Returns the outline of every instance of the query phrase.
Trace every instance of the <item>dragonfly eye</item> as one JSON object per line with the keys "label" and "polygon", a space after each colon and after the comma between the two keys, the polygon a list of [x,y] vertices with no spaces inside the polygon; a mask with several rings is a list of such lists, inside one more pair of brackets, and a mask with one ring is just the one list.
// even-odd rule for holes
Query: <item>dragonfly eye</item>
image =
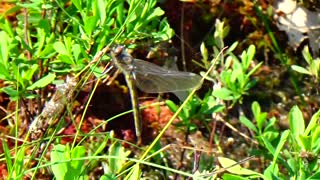
{"label": "dragonfly eye", "polygon": [[116,55],[114,56],[118,56],[122,54],[125,47],[123,46],[118,46],[114,48],[113,53]]}

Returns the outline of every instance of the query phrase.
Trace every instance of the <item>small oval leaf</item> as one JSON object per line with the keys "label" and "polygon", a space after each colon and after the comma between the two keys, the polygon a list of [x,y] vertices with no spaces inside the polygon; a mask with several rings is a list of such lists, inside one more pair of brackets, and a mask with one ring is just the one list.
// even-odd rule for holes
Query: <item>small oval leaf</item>
{"label": "small oval leaf", "polygon": [[55,79],[56,75],[52,73],[49,73],[49,74],[43,77],[31,85],[32,86],[27,87],[27,90],[33,90],[45,87],[46,86],[49,84]]}

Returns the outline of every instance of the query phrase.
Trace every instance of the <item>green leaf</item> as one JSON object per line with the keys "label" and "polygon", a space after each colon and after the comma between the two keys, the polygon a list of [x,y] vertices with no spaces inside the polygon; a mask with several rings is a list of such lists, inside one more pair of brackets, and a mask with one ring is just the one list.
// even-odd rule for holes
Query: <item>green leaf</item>
{"label": "green leaf", "polygon": [[[76,146],[71,152],[71,157],[72,159],[77,158],[85,157],[86,152],[86,148],[83,146]],[[70,163],[74,164],[73,165],[73,167],[77,167],[81,167],[84,161],[74,161]],[[76,162],[78,163],[73,163]],[[78,168],[74,168],[76,169]]]}
{"label": "green leaf", "polygon": [[312,174],[311,176],[306,179],[308,180],[319,180],[320,178],[320,170],[318,169],[316,173]]}
{"label": "green leaf", "polygon": [[128,174],[130,175],[127,175],[125,179],[142,179],[140,178],[141,176],[141,171],[140,166],[136,164],[136,166],[135,164],[131,172],[133,172]]}
{"label": "green leaf", "polygon": [[262,113],[261,112],[257,120],[257,125],[260,130],[262,130],[263,126],[267,120],[267,118],[268,114],[265,112]]}
{"label": "green leaf", "polygon": [[41,19],[39,22],[39,29],[41,28],[43,31],[44,32],[40,34],[44,36],[45,37],[41,37],[39,38],[43,38],[44,41],[46,37],[45,36],[45,35],[49,35],[49,34],[51,30],[50,24],[48,19]]}
{"label": "green leaf", "polygon": [[259,133],[258,130],[252,122],[244,116],[240,116],[240,119],[239,117],[240,122],[248,128],[254,131],[255,133]]}
{"label": "green leaf", "polygon": [[[168,106],[171,111],[175,113],[178,109],[178,107],[174,102],[170,100],[166,100],[165,102],[167,106]],[[179,115],[180,118],[183,119],[187,119],[188,116],[184,113],[188,113],[189,112],[185,109],[185,107]],[[186,110],[187,112],[185,112]]]}
{"label": "green leaf", "polygon": [[[202,60],[204,64],[207,64],[208,58],[208,51],[204,43],[201,43],[200,50],[202,56]],[[206,68],[208,68],[207,66]]]}
{"label": "green leaf", "polygon": [[[79,158],[84,156],[85,152],[83,152],[83,150],[84,148],[80,146],[79,147],[74,149],[70,152],[70,146],[64,146],[67,148],[64,150],[65,154],[64,152],[65,162],[67,159],[67,162],[65,164],[67,165],[66,169],[68,170],[63,178],[66,179],[81,179],[80,175],[82,171],[81,172],[82,167],[78,165],[84,164],[82,163],[84,162],[83,160],[77,161],[72,160],[75,158]],[[81,157],[78,157],[79,156]]]}
{"label": "green leaf", "polygon": [[309,135],[309,134],[314,128],[318,126],[318,123],[317,122],[320,117],[320,109],[314,114],[313,115],[305,131],[304,130],[304,135]]}
{"label": "green leaf", "polygon": [[63,161],[67,159],[66,157],[66,153],[67,149],[66,146],[58,144],[59,145],[55,145],[51,152],[50,156],[51,160],[51,163],[54,163],[51,167],[54,175],[57,180],[64,180],[67,172],[68,170],[68,166],[66,162],[61,163],[61,161]]}
{"label": "green leaf", "polygon": [[8,70],[5,66],[4,64],[0,63],[0,79],[5,80],[10,80],[11,78]]}
{"label": "green leaf", "polygon": [[125,157],[126,159],[129,154],[129,151],[125,151],[124,147],[118,142],[116,142],[112,144],[109,149],[109,155],[111,156],[120,157],[118,158],[110,158],[108,162],[111,172],[115,174],[120,170],[125,163]]}
{"label": "green leaf", "polygon": [[118,178],[113,174],[103,174],[105,175],[101,176],[99,180],[118,180]]}
{"label": "green leaf", "polygon": [[72,2],[76,8],[80,11],[82,11],[82,1],[80,0],[72,0]]}
{"label": "green leaf", "polygon": [[222,178],[224,180],[248,180],[248,178],[246,177],[242,177],[238,175],[231,174],[227,173],[223,173]]}
{"label": "green leaf", "polygon": [[279,173],[279,168],[277,164],[275,164],[271,163],[265,170],[264,172],[264,176],[267,177],[263,179],[270,180],[279,180],[276,177],[280,176],[278,175]]}
{"label": "green leaf", "polygon": [[255,46],[254,45],[250,45],[247,51],[247,56],[245,60],[244,62],[243,60],[244,68],[247,69],[248,69],[250,65],[252,60],[253,60],[256,50]]}
{"label": "green leaf", "polygon": [[84,23],[84,27],[86,34],[86,35],[90,37],[94,29],[98,28],[97,27],[96,24],[97,26],[97,20],[98,20],[96,16],[89,16],[85,19]]}
{"label": "green leaf", "polygon": [[261,62],[259,63],[250,70],[249,73],[246,74],[247,79],[248,78],[261,67],[263,63]]}
{"label": "green leaf", "polygon": [[287,140],[289,136],[290,132],[289,130],[285,130],[281,135],[280,141],[279,142],[275,150],[273,161],[274,164],[276,164],[277,160],[282,148],[284,147],[285,143]]}
{"label": "green leaf", "polygon": [[218,160],[222,167],[227,169],[225,170],[227,171],[234,174],[243,175],[256,175],[260,173],[258,173],[253,171],[242,167],[239,164],[237,165],[236,166],[237,162],[228,158],[222,157],[218,157]]}
{"label": "green leaf", "polygon": [[77,63],[78,62],[80,53],[81,53],[81,46],[78,44],[76,44],[72,46],[72,50],[74,59]]}
{"label": "green leaf", "polygon": [[228,70],[222,71],[220,75],[221,80],[224,85],[231,89],[230,87],[233,86],[235,87],[237,85],[231,82],[231,77],[232,73],[231,69]]}
{"label": "green leaf", "polygon": [[264,131],[262,134],[262,136],[270,142],[271,142],[279,137],[279,131],[278,133],[275,129],[274,131]]}
{"label": "green leaf", "polygon": [[226,69],[230,68],[233,63],[234,59],[237,59],[235,58],[231,55],[226,57],[224,65]]}
{"label": "green leaf", "polygon": [[291,67],[293,70],[303,74],[312,75],[311,72],[304,68],[300,66],[294,65],[291,66]]}
{"label": "green leaf", "polygon": [[258,120],[261,113],[261,108],[258,102],[256,101],[254,101],[251,106],[251,109],[253,113],[255,119]]}
{"label": "green leaf", "polygon": [[225,26],[224,28],[223,26],[222,37],[223,39],[229,34],[230,30],[230,26]]}
{"label": "green leaf", "polygon": [[[244,75],[243,77],[244,74],[241,67],[239,63],[236,63],[234,60],[234,69],[232,71],[231,76],[231,80],[230,78],[231,83],[235,83],[244,84],[244,77],[243,79]],[[239,81],[236,81],[237,80]]]}
{"label": "green leaf", "polygon": [[311,54],[310,54],[308,46],[305,46],[302,52],[302,54],[304,58],[309,65],[311,65],[313,59]]}
{"label": "green leaf", "polygon": [[99,153],[103,152],[108,144],[110,138],[110,134],[106,134],[103,141],[101,141],[103,142],[98,145],[100,146],[96,148],[94,152],[94,156],[98,155]]}
{"label": "green leaf", "polygon": [[20,175],[22,171],[24,168],[25,150],[25,146],[22,146],[19,150],[17,154],[15,163],[14,164],[14,169],[16,176]]}
{"label": "green leaf", "polygon": [[29,69],[24,73],[22,73],[22,78],[26,80],[31,81],[34,74],[38,69],[39,65],[38,67],[38,64],[32,64],[31,68],[29,65]]}
{"label": "green leaf", "polygon": [[0,31],[0,40],[1,38],[0,45],[0,63],[2,64],[6,67],[7,67],[9,50],[9,45],[8,47],[9,41],[9,37],[4,31]]}
{"label": "green leaf", "polygon": [[161,16],[165,13],[164,12],[160,7],[156,7],[158,8],[155,8],[151,14],[149,14],[146,20],[147,20],[147,22],[154,20],[152,19],[159,17],[157,16]]}
{"label": "green leaf", "polygon": [[104,70],[96,66],[90,66],[90,69],[92,73],[93,73],[95,77],[100,78],[104,78],[105,77]]}
{"label": "green leaf", "polygon": [[15,89],[13,89],[13,87],[8,86],[6,87],[1,88],[2,91],[9,95],[11,100],[18,100],[19,98],[19,92]]}
{"label": "green leaf", "polygon": [[275,117],[273,117],[267,121],[267,125],[266,125],[264,130],[266,131],[271,130],[275,129],[274,128],[274,126],[277,120]]}
{"label": "green leaf", "polygon": [[212,94],[214,96],[223,100],[233,100],[234,98],[232,95],[232,91],[231,91],[226,88],[222,88],[220,89],[215,89]]}
{"label": "green leaf", "polygon": [[296,159],[290,156],[289,157],[287,161],[288,165],[288,166],[292,173],[293,172],[297,172],[299,167],[298,168],[299,164]]}
{"label": "green leaf", "polygon": [[60,54],[65,55],[69,55],[69,54],[65,46],[62,42],[56,42],[53,44],[53,48]]}
{"label": "green leaf", "polygon": [[52,73],[50,73],[48,74],[37,81],[30,86],[26,88],[28,89],[26,90],[33,90],[45,87],[46,86],[49,84],[55,79],[56,75]]}
{"label": "green leaf", "polygon": [[100,23],[102,26],[105,22],[106,16],[107,13],[106,12],[106,3],[110,3],[103,0],[97,0],[95,3],[96,6],[97,4],[98,15],[100,19]]}
{"label": "green leaf", "polygon": [[252,110],[254,117],[257,122],[257,126],[260,132],[262,131],[262,128],[267,119],[267,113],[263,113],[261,112],[261,108],[258,102],[257,103],[256,101],[252,103]]}
{"label": "green leaf", "polygon": [[56,55],[56,52],[53,47],[53,44],[46,44],[44,48],[38,55],[40,57],[47,59],[49,59],[55,55]]}
{"label": "green leaf", "polygon": [[294,136],[294,138],[298,141],[300,134],[303,134],[305,129],[305,125],[303,115],[298,106],[295,106],[290,110],[289,115],[289,123],[290,129],[291,131]]}
{"label": "green leaf", "polygon": [[166,104],[172,112],[176,112],[178,110],[178,106],[172,101],[170,100],[166,100],[165,102]]}
{"label": "green leaf", "polygon": [[317,126],[313,132],[312,137],[312,146],[313,150],[315,153],[319,153],[320,151],[320,126]]}
{"label": "green leaf", "polygon": [[203,115],[204,114],[210,115],[214,113],[221,112],[225,109],[225,106],[223,105],[216,105],[212,107],[207,109],[206,111],[203,111]]}
{"label": "green leaf", "polygon": [[11,173],[13,169],[12,161],[11,157],[10,150],[6,141],[4,140],[2,140],[2,145],[6,164],[8,172]]}
{"label": "green leaf", "polygon": [[152,32],[151,34],[153,37],[155,42],[164,41],[170,40],[173,36],[175,34],[172,28],[170,28],[170,26],[165,19],[160,22],[159,30],[160,29],[158,32]]}
{"label": "green leaf", "polygon": [[312,137],[310,136],[305,136],[301,134],[299,137],[299,142],[301,142],[303,150],[306,151],[311,151],[312,145]]}
{"label": "green leaf", "polygon": [[268,139],[267,140],[264,136],[260,136],[260,137],[262,140],[265,146],[269,152],[273,155],[275,154],[275,149],[274,148]]}
{"label": "green leaf", "polygon": [[75,63],[71,58],[69,55],[59,55],[58,60],[59,60],[64,63],[71,65],[74,65]]}
{"label": "green leaf", "polygon": [[226,50],[226,54],[228,54],[235,50],[235,49],[238,45],[239,44],[237,40],[236,42],[235,42]]}
{"label": "green leaf", "polygon": [[[72,173],[72,177],[78,179],[80,175],[83,168],[84,162],[84,160],[75,160],[70,162],[69,162],[71,169],[69,172]],[[86,152],[86,148],[83,146],[76,146],[71,152],[71,159],[79,158],[84,157],[85,157]]]}

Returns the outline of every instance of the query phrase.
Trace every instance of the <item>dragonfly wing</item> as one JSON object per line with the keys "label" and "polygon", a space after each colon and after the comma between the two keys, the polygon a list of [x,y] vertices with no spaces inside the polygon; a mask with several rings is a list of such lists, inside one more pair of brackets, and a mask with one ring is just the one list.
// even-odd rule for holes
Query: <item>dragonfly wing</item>
{"label": "dragonfly wing", "polygon": [[133,71],[132,71],[136,86],[141,90],[148,93],[174,92],[179,91],[184,91],[189,90],[195,88],[200,85],[202,77],[194,73],[186,72],[169,70],[165,68],[156,65],[143,60],[135,59],[133,66]]}

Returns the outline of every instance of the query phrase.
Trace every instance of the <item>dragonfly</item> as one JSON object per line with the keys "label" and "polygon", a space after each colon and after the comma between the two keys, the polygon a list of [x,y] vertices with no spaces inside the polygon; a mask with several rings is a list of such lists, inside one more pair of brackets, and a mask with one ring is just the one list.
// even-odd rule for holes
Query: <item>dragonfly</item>
{"label": "dragonfly", "polygon": [[194,73],[172,70],[168,69],[146,61],[132,57],[126,50],[125,46],[120,45],[112,48],[111,51],[112,62],[124,76],[129,89],[133,112],[135,131],[137,138],[137,143],[140,144],[142,143],[141,132],[142,134],[142,123],[136,88],[137,87],[142,91],[148,93],[153,93],[178,92],[187,91],[195,88],[199,88],[201,84],[202,77]]}

